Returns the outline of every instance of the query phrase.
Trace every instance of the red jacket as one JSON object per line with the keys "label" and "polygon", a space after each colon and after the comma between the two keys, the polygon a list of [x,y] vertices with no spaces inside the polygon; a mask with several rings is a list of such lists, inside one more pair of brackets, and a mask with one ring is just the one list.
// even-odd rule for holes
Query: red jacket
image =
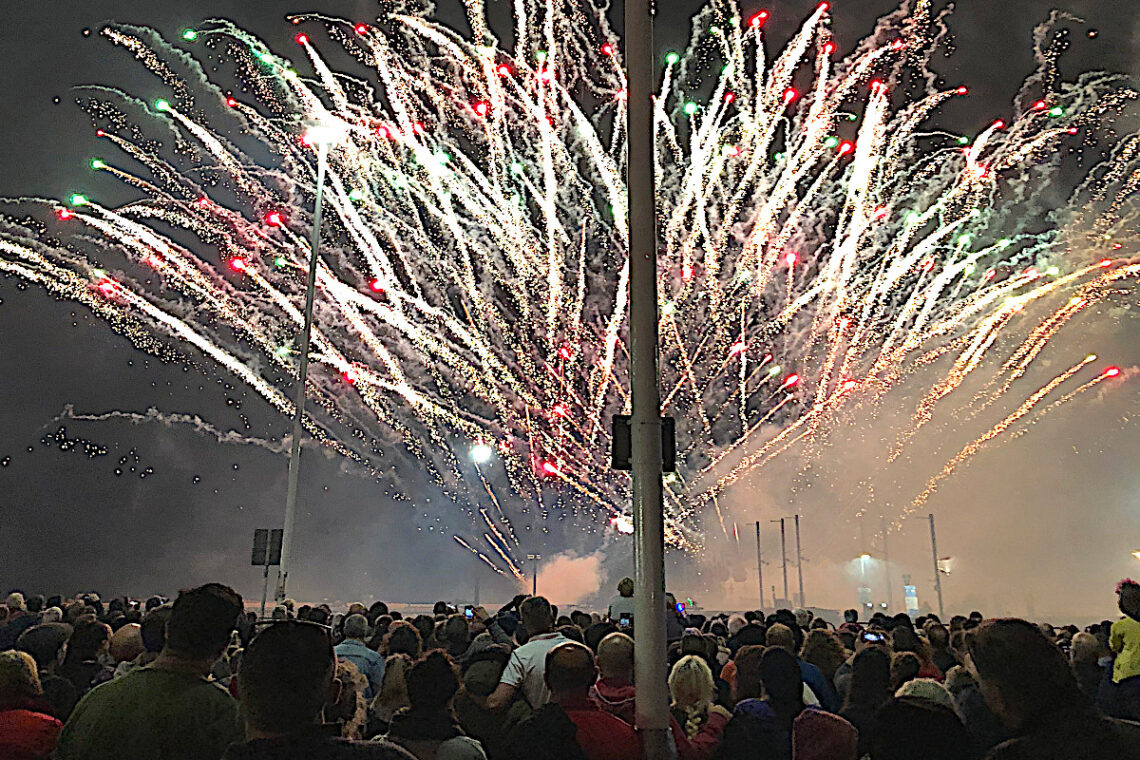
{"label": "red jacket", "polygon": [[580,702],[559,704],[577,728],[576,740],[588,760],[627,760],[640,757],[642,751],[640,741],[633,727],[629,724],[602,710],[596,703],[588,698]]}
{"label": "red jacket", "polygon": [[636,715],[635,708],[635,685],[625,683],[614,683],[613,679],[600,678],[591,689],[590,696],[596,702],[602,710],[621,719],[632,726],[635,722]]}
{"label": "red jacket", "polygon": [[0,756],[8,760],[35,760],[49,757],[56,745],[62,725],[60,721],[49,715],[25,709],[0,710]]}

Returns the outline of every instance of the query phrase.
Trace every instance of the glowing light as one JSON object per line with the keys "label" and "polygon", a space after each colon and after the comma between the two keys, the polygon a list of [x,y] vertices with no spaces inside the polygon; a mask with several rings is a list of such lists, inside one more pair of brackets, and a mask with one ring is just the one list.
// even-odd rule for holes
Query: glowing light
{"label": "glowing light", "polygon": [[1060,272],[1060,268],[1057,266],[1051,266],[1046,269],[1046,274],[1049,276],[1057,276]]}
{"label": "glowing light", "polygon": [[877,220],[881,220],[886,218],[888,216],[889,212],[886,206],[879,206],[874,209],[873,214],[873,218]]}
{"label": "glowing light", "polygon": [[786,377],[781,387],[781,390],[789,388],[794,386],[800,382],[800,378],[798,374],[792,374]]}
{"label": "glowing light", "polygon": [[662,305],[660,310],[662,315],[671,316],[675,313],[676,309],[675,305],[671,302],[667,302]]}
{"label": "glowing light", "polygon": [[790,103],[795,100],[798,96],[798,92],[793,88],[787,88],[783,94],[783,100],[785,104]]}
{"label": "glowing light", "polygon": [[735,101],[736,96],[734,92],[730,91],[724,93],[724,103],[731,103]]}
{"label": "glowing light", "polygon": [[928,273],[934,269],[935,265],[935,261],[932,259],[926,259],[922,266],[922,270]]}
{"label": "glowing light", "polygon": [[1112,265],[1112,260],[1107,258],[1106,258],[1099,261],[1098,264],[1099,267],[1106,268]]}
{"label": "glowing light", "polygon": [[542,472],[548,475],[558,475],[560,472],[558,465],[549,461],[544,461],[541,465]]}
{"label": "glowing light", "polygon": [[70,196],[69,202],[74,206],[84,206],[89,204],[89,200],[86,196],[77,193]]}
{"label": "glowing light", "polygon": [[358,23],[354,28],[355,32],[359,35],[363,35],[367,32],[369,27],[363,23]]}
{"label": "glowing light", "polygon": [[246,261],[239,257],[237,257],[230,260],[229,265],[232,270],[243,273],[247,271],[248,266]]}
{"label": "glowing light", "polygon": [[614,55],[614,49],[613,44],[607,43],[602,45],[601,50],[602,55],[609,57]]}
{"label": "glowing light", "polygon": [[282,214],[276,211],[274,211],[267,214],[264,221],[270,226],[277,227],[283,226],[284,222]]}
{"label": "glowing light", "polygon": [[624,101],[628,98],[628,93],[627,89],[623,88],[615,92],[615,98],[620,101]]}
{"label": "glowing light", "polygon": [[798,260],[798,254],[794,252],[788,252],[784,258],[784,262],[789,268],[794,267]]}
{"label": "glowing light", "polygon": [[364,193],[360,189],[354,188],[348,194],[349,199],[354,202],[359,202],[365,199]]}
{"label": "glowing light", "polygon": [[195,41],[199,37],[198,32],[192,29],[187,29],[182,32],[182,38],[187,41],[191,42]]}
{"label": "glowing light", "polygon": [[836,147],[839,143],[839,138],[835,136],[828,136],[823,143],[824,147],[831,149]]}
{"label": "glowing light", "polygon": [[572,353],[571,349],[567,346],[562,346],[559,350],[559,355],[561,359],[566,360],[570,360],[572,357]]}
{"label": "glowing light", "polygon": [[1115,377],[1120,376],[1121,372],[1120,368],[1113,366],[1114,367],[1109,367],[1104,370],[1103,375],[1106,377]]}
{"label": "glowing light", "polygon": [[610,525],[619,533],[625,535],[632,535],[634,531],[633,520],[632,515],[622,514],[614,516],[610,520]]}
{"label": "glowing light", "polygon": [[874,80],[870,82],[870,88],[873,93],[878,93],[881,91],[885,90],[885,86],[880,80]]}
{"label": "glowing light", "polygon": [[680,58],[679,54],[675,52],[669,52],[665,57],[665,61],[667,65],[673,65],[679,62]]}
{"label": "glowing light", "polygon": [[237,103],[236,99],[232,97],[227,97],[225,101],[227,106],[231,108],[236,107]]}
{"label": "glowing light", "polygon": [[831,42],[827,42],[823,47],[824,53],[829,55],[833,53],[836,49],[835,45]]}
{"label": "glowing light", "polygon": [[900,50],[906,47],[905,41],[901,39],[896,39],[891,43],[890,48],[893,50]]}
{"label": "glowing light", "polygon": [[352,370],[347,370],[342,373],[342,377],[344,381],[350,384],[354,384],[358,381],[358,377],[356,373]]}
{"label": "glowing light", "polygon": [[107,279],[102,279],[96,286],[103,296],[108,297],[114,296],[117,292],[118,287],[116,282]]}
{"label": "glowing light", "polygon": [[1043,110],[1046,108],[1047,104],[1044,100],[1039,100],[1034,103],[1032,107],[1033,110]]}
{"label": "glowing light", "polygon": [[855,147],[853,143],[849,141],[845,141],[840,144],[838,151],[840,155],[844,155],[853,152]]}
{"label": "glowing light", "polygon": [[683,109],[686,114],[692,116],[698,111],[699,107],[697,103],[692,101],[688,101],[690,102],[686,102]]}
{"label": "glowing light", "polygon": [[310,40],[307,34],[303,33],[298,33],[294,38],[295,42],[299,45],[303,46],[308,44]]}
{"label": "glowing light", "polygon": [[743,342],[735,342],[731,347],[730,356],[734,356],[742,354],[746,351],[747,345]]}
{"label": "glowing light", "polygon": [[1055,118],[1059,117],[1064,115],[1064,109],[1060,106],[1055,106],[1048,110],[1048,115]]}
{"label": "glowing light", "polygon": [[968,95],[968,88],[965,86],[960,86],[954,91],[959,95]]}
{"label": "glowing light", "polygon": [[471,447],[469,454],[471,460],[477,464],[483,464],[489,461],[494,455],[494,448],[484,443],[480,442]]}
{"label": "glowing light", "polygon": [[511,68],[506,64],[501,64],[497,66],[496,70],[499,76],[504,77],[508,77],[511,73]]}
{"label": "glowing light", "polygon": [[1003,129],[1005,125],[1004,121],[999,119],[995,121],[992,125],[994,129],[998,129],[999,130]]}
{"label": "glowing light", "polygon": [[741,151],[739,146],[733,145],[724,146],[723,151],[724,155],[731,157],[735,157],[740,155]]}
{"label": "glowing light", "polygon": [[765,10],[761,10],[761,11],[752,16],[749,23],[752,28],[760,28],[769,16],[769,12]]}
{"label": "glowing light", "polygon": [[957,138],[958,144],[964,146],[969,146],[970,140],[967,136],[961,136]]}
{"label": "glowing light", "polygon": [[96,158],[91,160],[90,165],[93,170],[101,170],[106,168],[108,166],[100,159]]}
{"label": "glowing light", "polygon": [[171,110],[170,102],[164,99],[160,99],[154,102],[154,106],[155,110],[162,112],[166,112]]}
{"label": "glowing light", "polygon": [[775,365],[768,370],[768,376],[774,376],[779,374],[782,370],[779,365]]}
{"label": "glowing light", "polygon": [[287,259],[283,256],[278,255],[274,259],[274,265],[278,268],[283,268],[288,264]]}
{"label": "glowing light", "polygon": [[473,107],[476,113],[480,116],[486,116],[490,109],[490,104],[485,101],[477,101]]}
{"label": "glowing light", "polygon": [[385,292],[380,280],[374,278],[369,281],[369,288],[372,292],[379,293]]}
{"label": "glowing light", "polygon": [[687,264],[682,266],[682,279],[686,282],[691,281],[694,275],[694,269],[692,265]]}
{"label": "glowing light", "polygon": [[207,197],[203,196],[198,199],[195,203],[200,207],[205,207],[209,206],[210,202]]}
{"label": "glowing light", "polygon": [[538,77],[540,81],[547,83],[551,82],[553,79],[553,72],[549,67],[544,67],[538,71]]}
{"label": "glowing light", "polygon": [[841,390],[846,392],[852,390],[857,387],[858,383],[855,379],[847,379],[842,382],[840,386]]}
{"label": "glowing light", "polygon": [[71,219],[74,215],[74,213],[68,209],[62,207],[57,213],[58,218],[62,220],[66,220]]}

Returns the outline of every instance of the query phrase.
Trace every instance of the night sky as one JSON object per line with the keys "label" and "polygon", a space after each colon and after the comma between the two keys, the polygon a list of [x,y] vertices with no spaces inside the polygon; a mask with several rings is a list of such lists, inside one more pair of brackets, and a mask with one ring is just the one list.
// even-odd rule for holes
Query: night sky
{"label": "night sky", "polygon": [[[215,579],[230,583],[248,596],[260,595],[260,571],[247,565],[252,529],[279,526],[284,503],[286,459],[255,448],[220,445],[189,430],[118,422],[54,422],[68,403],[83,412],[157,409],[198,414],[220,428],[280,437],[287,425],[259,398],[206,364],[164,363],[139,351],[82,308],[10,278],[0,279],[0,521],[0,583],[33,591],[70,593],[86,589],[143,595]],[[64,197],[83,191],[103,201],[130,196],[108,176],[95,177],[86,164],[106,145],[98,143],[71,87],[92,83],[112,84],[150,101],[162,94],[160,84],[129,56],[94,33],[108,20],[151,26],[170,39],[208,17],[227,17],[264,38],[272,49],[291,55],[296,27],[285,21],[286,14],[313,10],[366,22],[375,17],[375,3],[326,0],[317,7],[306,3],[233,0],[82,2],[8,2],[0,32],[0,97],[5,133],[0,145],[0,196]],[[479,574],[486,595],[506,595],[508,586],[451,543],[449,536],[419,530],[411,507],[382,498],[382,487],[325,456],[306,454],[291,594],[310,599],[368,597],[405,600],[464,597]],[[1006,118],[1017,86],[1032,70],[1031,33],[1057,0],[963,0],[951,20],[956,50],[935,63],[949,84],[968,83],[972,97],[953,100],[935,119],[946,128],[977,130],[994,118]],[[1061,68],[1067,75],[1092,68],[1136,73],[1140,68],[1140,36],[1132,0],[1072,0],[1062,5],[1087,23],[1069,22],[1073,46]],[[839,0],[832,15],[840,55],[871,30],[874,18],[895,6],[890,0]],[[744,4],[745,15],[766,6],[773,14],[766,33],[781,43],[815,7],[814,1]],[[658,45],[661,50],[683,44],[694,3],[659,0]],[[443,2],[439,14],[453,23],[463,23],[455,3]],[[325,53],[334,48],[317,26],[306,27]],[[947,533],[970,531],[947,513],[942,518]],[[1136,434],[1118,436],[1131,450],[1135,462]],[[1036,477],[1029,460],[1020,476]],[[488,0],[505,12],[505,0]]]}

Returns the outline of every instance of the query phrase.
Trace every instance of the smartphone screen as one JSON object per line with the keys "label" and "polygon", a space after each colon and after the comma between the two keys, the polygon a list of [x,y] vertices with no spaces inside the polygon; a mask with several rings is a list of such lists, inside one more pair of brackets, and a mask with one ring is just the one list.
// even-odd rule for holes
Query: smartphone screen
{"label": "smartphone screen", "polygon": [[464,613],[465,617],[469,620],[473,618],[473,605],[468,605],[464,607]]}

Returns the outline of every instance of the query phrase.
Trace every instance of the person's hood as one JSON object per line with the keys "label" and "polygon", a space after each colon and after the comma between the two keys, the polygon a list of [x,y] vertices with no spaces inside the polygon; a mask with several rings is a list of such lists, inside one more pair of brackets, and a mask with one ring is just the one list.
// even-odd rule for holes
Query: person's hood
{"label": "person's hood", "polygon": [[634,684],[618,683],[614,683],[612,679],[607,679],[603,678],[598,680],[595,684],[594,689],[596,698],[603,702],[610,704],[620,704],[634,699],[636,691]]}
{"label": "person's hood", "polygon": [[737,703],[733,711],[734,716],[742,716],[760,721],[766,723],[775,721],[776,716],[774,711],[767,701],[757,698],[749,698]]}

